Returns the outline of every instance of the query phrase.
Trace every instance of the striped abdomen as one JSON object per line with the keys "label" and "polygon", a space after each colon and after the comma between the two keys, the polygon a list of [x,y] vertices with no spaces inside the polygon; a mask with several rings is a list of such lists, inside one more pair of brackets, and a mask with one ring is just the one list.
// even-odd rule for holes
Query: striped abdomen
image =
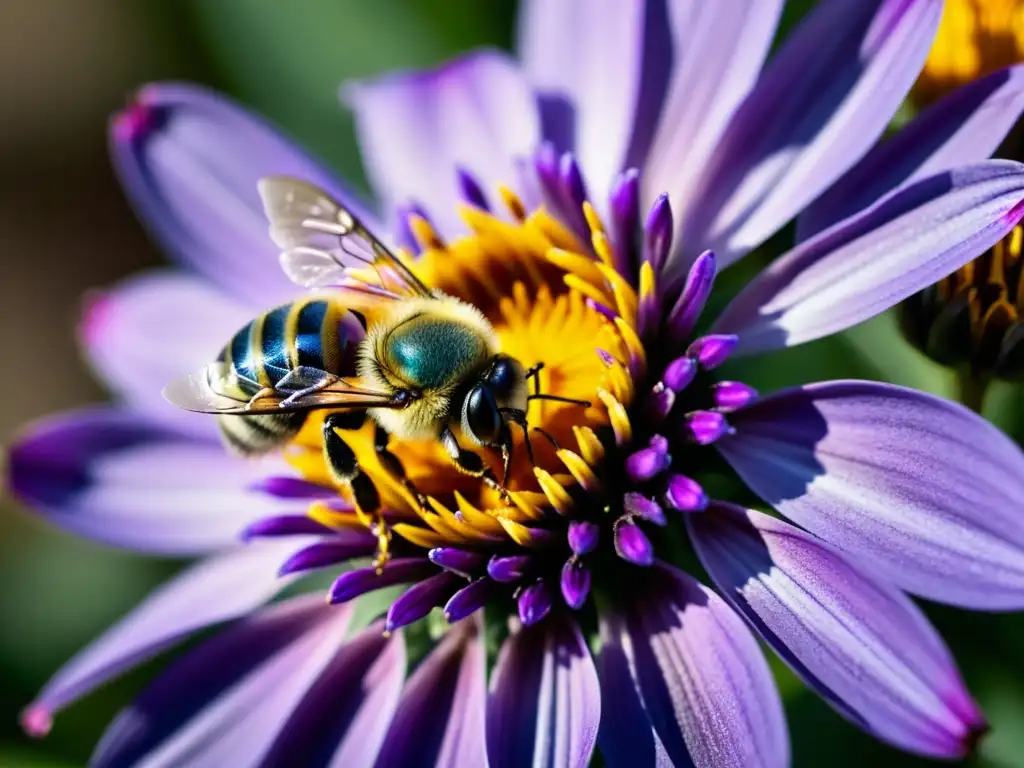
{"label": "striped abdomen", "polygon": [[[266,388],[274,388],[290,372],[299,367],[316,368],[338,376],[354,375],[356,371],[356,347],[363,334],[360,324],[341,307],[322,299],[308,298],[276,308],[254,319],[234,335],[219,357],[220,361],[227,363],[230,373],[223,385],[226,394],[246,400]],[[270,450],[290,438],[301,428],[306,415],[302,412],[279,415],[219,416],[221,431],[230,446],[241,453],[254,454]]]}

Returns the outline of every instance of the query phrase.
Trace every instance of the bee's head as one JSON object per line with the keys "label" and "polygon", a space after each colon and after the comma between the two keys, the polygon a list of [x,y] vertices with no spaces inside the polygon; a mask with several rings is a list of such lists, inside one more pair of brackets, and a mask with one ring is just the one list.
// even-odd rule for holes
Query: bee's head
{"label": "bee's head", "polygon": [[517,360],[503,355],[496,355],[480,377],[473,384],[463,402],[461,425],[465,434],[478,444],[492,446],[501,442],[505,419],[502,411],[509,410],[526,411],[527,393],[525,370]]}

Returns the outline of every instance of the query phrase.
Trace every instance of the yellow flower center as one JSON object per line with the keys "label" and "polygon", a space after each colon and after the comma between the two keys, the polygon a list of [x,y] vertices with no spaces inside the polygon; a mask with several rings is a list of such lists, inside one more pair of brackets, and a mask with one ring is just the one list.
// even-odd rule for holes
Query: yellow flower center
{"label": "yellow flower center", "polygon": [[[425,506],[380,463],[374,448],[372,423],[347,438],[360,464],[380,491],[388,531],[419,547],[459,546],[535,545],[536,529],[529,526],[570,503],[569,486],[599,484],[594,470],[610,442],[623,443],[631,437],[626,408],[633,398],[633,378],[644,364],[643,350],[636,333],[637,294],[611,267],[611,248],[599,218],[587,207],[594,255],[558,221],[542,209],[527,215],[517,197],[502,189],[509,219],[466,205],[459,210],[471,233],[449,243],[443,242],[424,218],[410,221],[421,250],[415,261],[408,253],[399,254],[426,285],[476,306],[494,327],[502,351],[527,367],[543,362],[538,384],[543,393],[590,402],[590,407],[550,401],[531,401],[527,415],[534,463],[529,458],[522,429],[512,426],[515,443],[508,477],[502,478],[500,457],[488,449],[474,447],[509,492],[507,499],[481,481],[458,470],[438,440],[392,441],[388,449],[401,461],[411,485],[426,498]],[[323,457],[321,429],[325,412],[313,413],[285,455],[306,478],[326,485],[332,481]],[[320,502],[309,511],[314,518],[335,528],[379,525],[358,512],[341,512]],[[351,270],[353,276],[368,283],[378,281],[372,270]],[[351,502],[349,488],[339,487],[339,495]],[[596,307],[613,308],[614,319]],[[473,445],[455,429],[463,446]],[[390,546],[382,534],[381,550]]]}
{"label": "yellow flower center", "polygon": [[942,20],[934,43],[921,76],[913,91],[913,98],[920,105],[933,102],[952,89],[1002,67],[1024,60],[1024,4],[1019,0],[947,0]]}

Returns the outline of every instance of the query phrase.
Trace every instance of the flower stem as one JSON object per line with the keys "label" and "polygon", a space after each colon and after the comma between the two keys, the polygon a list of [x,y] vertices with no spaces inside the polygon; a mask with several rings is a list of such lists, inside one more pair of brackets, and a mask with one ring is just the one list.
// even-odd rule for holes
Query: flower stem
{"label": "flower stem", "polygon": [[962,370],[957,373],[958,396],[959,401],[976,413],[981,415],[985,398],[990,381],[987,377],[973,373],[968,370]]}

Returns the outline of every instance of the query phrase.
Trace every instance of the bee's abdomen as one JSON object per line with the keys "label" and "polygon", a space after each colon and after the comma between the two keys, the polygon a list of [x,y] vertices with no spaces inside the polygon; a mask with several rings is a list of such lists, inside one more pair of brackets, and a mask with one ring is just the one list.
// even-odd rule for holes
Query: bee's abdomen
{"label": "bee's abdomen", "polygon": [[305,299],[276,308],[256,318],[236,333],[222,353],[222,359],[229,365],[237,380],[237,386],[247,395],[252,396],[263,388],[274,387],[291,371],[300,366],[320,369],[339,376],[355,374],[355,351],[358,341],[355,332],[359,324],[342,322],[344,310],[328,301],[320,299]]}

